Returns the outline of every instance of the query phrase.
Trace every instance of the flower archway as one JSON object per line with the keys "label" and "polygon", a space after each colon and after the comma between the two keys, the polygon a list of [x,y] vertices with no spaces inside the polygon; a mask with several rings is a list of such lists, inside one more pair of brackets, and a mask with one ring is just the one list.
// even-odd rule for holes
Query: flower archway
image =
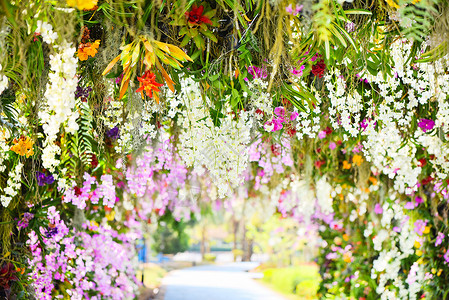
{"label": "flower archway", "polygon": [[223,207],[231,212],[243,199],[267,219],[276,216],[307,225],[320,248],[318,259],[322,280],[318,293],[321,298],[388,299],[446,298],[449,260],[447,212],[449,173],[449,70],[446,38],[448,3],[438,0],[308,1],[182,1],[107,1],[85,0],[0,2],[0,297],[19,299],[134,299],[137,295],[135,241],[143,236],[147,224],[169,215],[176,220],[187,220],[209,209]]}

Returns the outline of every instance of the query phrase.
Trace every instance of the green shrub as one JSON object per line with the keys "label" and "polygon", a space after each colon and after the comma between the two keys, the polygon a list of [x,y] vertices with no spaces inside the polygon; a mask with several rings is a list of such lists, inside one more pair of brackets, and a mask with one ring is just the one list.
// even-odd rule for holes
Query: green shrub
{"label": "green shrub", "polygon": [[320,277],[318,271],[318,267],[314,265],[302,265],[298,266],[285,268],[274,268],[266,269],[263,273],[264,275],[263,280],[273,287],[276,290],[285,294],[294,294],[309,299],[316,298],[316,296],[320,281]]}
{"label": "green shrub", "polygon": [[215,262],[216,258],[216,255],[210,253],[206,253],[204,256],[204,261],[209,262]]}
{"label": "green shrub", "polygon": [[316,297],[318,289],[319,289],[319,280],[313,279],[306,279],[298,284],[296,287],[296,294],[299,296],[305,297],[307,298]]}

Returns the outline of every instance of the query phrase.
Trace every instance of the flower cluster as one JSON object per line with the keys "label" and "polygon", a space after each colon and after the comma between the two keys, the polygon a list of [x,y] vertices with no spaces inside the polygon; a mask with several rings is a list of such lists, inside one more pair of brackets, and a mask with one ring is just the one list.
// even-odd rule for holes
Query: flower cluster
{"label": "flower cluster", "polygon": [[220,126],[216,126],[213,122],[208,109],[204,105],[198,86],[190,79],[184,79],[182,83],[182,93],[178,96],[183,99],[186,108],[183,112],[183,117],[178,120],[181,127],[187,129],[180,135],[180,140],[183,150],[179,152],[187,166],[194,166],[194,168],[200,175],[203,164],[213,178],[218,188],[220,199],[231,192],[231,188],[235,187],[243,182],[242,174],[246,170],[248,162],[248,150],[247,145],[250,140],[250,130],[252,126],[252,120],[249,112],[241,111],[236,121],[230,111],[221,121]]}
{"label": "flower cluster", "polygon": [[16,138],[13,142],[14,144],[11,148],[12,151],[21,156],[26,156],[28,159],[28,157],[33,155],[34,154],[33,145],[34,144],[32,140],[28,137],[21,136],[18,141]]}
{"label": "flower cluster", "polygon": [[[59,212],[53,207],[49,207],[47,215],[49,223],[48,228],[40,228],[43,244],[40,244],[38,236],[33,230],[29,235],[28,244],[32,253],[32,258],[28,261],[32,268],[33,288],[38,299],[62,299],[68,297],[72,299],[130,299],[135,297],[137,286],[135,275],[136,264],[135,259],[135,251],[132,245],[133,241],[114,231],[100,226],[84,226],[86,232],[79,232],[69,229],[61,218]],[[66,287],[63,293],[56,289],[56,285],[62,285]],[[52,251],[43,251],[45,248]],[[114,281],[114,286],[110,283]]]}
{"label": "flower cluster", "polygon": [[[92,176],[85,172],[84,177],[84,182],[81,188],[77,186],[73,182],[73,186],[71,189],[67,189],[64,193],[64,197],[63,201],[66,203],[71,203],[80,209],[84,209],[88,200],[93,204],[98,204],[101,198],[104,205],[111,208],[114,207],[116,200],[116,194],[115,187],[113,183],[113,179],[111,175],[101,175],[101,183],[97,181],[95,177]],[[97,188],[93,188],[94,185]]]}
{"label": "flower cluster", "polygon": [[[76,76],[77,60],[74,56],[76,49],[65,41],[60,45],[54,46],[58,52],[54,55],[50,55],[50,68],[49,79],[44,96],[46,101],[42,109],[39,114],[46,137],[42,156],[43,162],[43,166],[51,172],[55,172],[55,167],[60,163],[56,156],[61,153],[58,146],[54,144],[57,138],[62,124],[66,124],[65,128],[68,133],[74,133],[79,127],[76,121],[79,115],[75,108],[75,93],[77,86],[78,80]],[[47,43],[53,43],[54,39],[52,35],[58,35],[52,32],[52,26],[47,23],[42,23],[40,30],[38,30]]]}
{"label": "flower cluster", "polygon": [[15,167],[15,168],[10,171],[8,175],[8,180],[6,184],[6,186],[3,190],[4,195],[0,195],[0,200],[1,204],[5,207],[8,207],[9,204],[12,200],[19,192],[19,190],[22,186],[21,181],[23,166],[23,165],[20,161]]}

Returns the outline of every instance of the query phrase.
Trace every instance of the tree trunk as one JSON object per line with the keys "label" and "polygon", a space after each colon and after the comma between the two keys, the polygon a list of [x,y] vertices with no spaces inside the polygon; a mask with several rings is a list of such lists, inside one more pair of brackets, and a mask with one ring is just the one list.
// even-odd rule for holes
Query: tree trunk
{"label": "tree trunk", "polygon": [[201,252],[201,257],[203,261],[205,259],[206,247],[206,230],[205,226],[202,226],[201,231],[201,244],[200,248]]}

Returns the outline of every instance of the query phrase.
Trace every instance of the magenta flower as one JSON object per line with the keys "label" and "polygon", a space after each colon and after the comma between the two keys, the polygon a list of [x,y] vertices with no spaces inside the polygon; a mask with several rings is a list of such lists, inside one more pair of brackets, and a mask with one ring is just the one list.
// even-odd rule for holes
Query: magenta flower
{"label": "magenta flower", "polygon": [[415,208],[415,204],[412,202],[407,202],[404,207],[406,209],[410,210]]}
{"label": "magenta flower", "polygon": [[336,148],[336,143],[335,142],[331,142],[329,145],[329,147],[332,151],[333,150]]}
{"label": "magenta flower", "polygon": [[303,74],[303,70],[305,69],[305,65],[301,65],[299,69],[293,68],[291,71],[291,72],[293,75],[301,77]]}
{"label": "magenta flower", "polygon": [[292,112],[292,114],[290,116],[290,120],[292,121],[296,119],[298,117],[299,113],[297,112]]}
{"label": "magenta flower", "polygon": [[448,249],[444,256],[445,262],[445,263],[449,263],[449,249]]}
{"label": "magenta flower", "polygon": [[293,12],[292,4],[289,4],[285,9],[287,13],[292,14],[290,13],[294,13]]}
{"label": "magenta flower", "polygon": [[378,202],[375,206],[374,211],[376,214],[382,214],[383,212],[383,210],[380,204]]}
{"label": "magenta flower", "polygon": [[281,118],[277,118],[279,119],[273,119],[273,121],[274,127],[272,131],[274,132],[282,129],[283,128],[283,124],[282,124],[284,120]]}
{"label": "magenta flower", "polygon": [[418,121],[418,126],[425,132],[429,131],[433,129],[435,125],[435,122],[433,120],[429,119],[420,119],[419,123]]}
{"label": "magenta flower", "polygon": [[255,78],[259,78],[266,79],[267,77],[267,70],[264,68],[262,68],[254,66],[250,66],[248,67],[247,68],[248,72]]}
{"label": "magenta flower", "polygon": [[285,115],[285,108],[280,106],[281,107],[277,107],[274,109],[274,113],[278,116],[280,117]]}
{"label": "magenta flower", "polygon": [[439,232],[436,238],[435,246],[439,246],[443,241],[445,236],[444,235],[444,234],[440,232],[440,234]]}
{"label": "magenta flower", "polygon": [[326,136],[326,131],[322,130],[324,131],[320,131],[318,134],[318,136],[320,139],[324,139]]}
{"label": "magenta flower", "polygon": [[26,212],[23,217],[18,223],[18,226],[19,230],[22,229],[27,228],[29,224],[29,222],[34,216],[34,214]]}
{"label": "magenta flower", "polygon": [[415,227],[414,229],[416,233],[420,236],[422,235],[424,231],[428,221],[427,220],[425,221],[420,219],[416,221],[415,221],[414,225]]}
{"label": "magenta flower", "polygon": [[422,203],[423,203],[423,199],[420,197],[418,195],[415,199],[415,203],[418,205]]}

